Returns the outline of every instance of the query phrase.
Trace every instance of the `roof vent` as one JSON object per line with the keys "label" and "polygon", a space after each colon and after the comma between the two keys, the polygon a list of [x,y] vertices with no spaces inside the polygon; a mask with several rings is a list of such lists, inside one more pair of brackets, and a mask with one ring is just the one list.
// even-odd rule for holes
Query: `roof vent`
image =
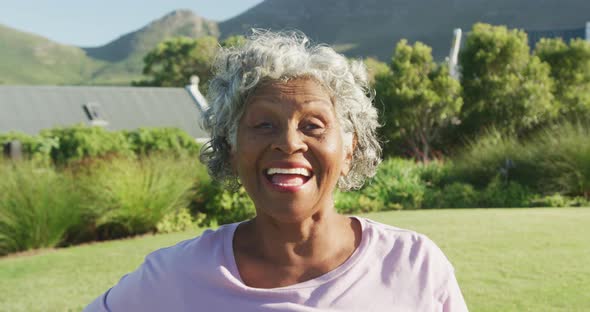
{"label": "roof vent", "polygon": [[190,84],[184,88],[189,92],[189,93],[201,111],[202,112],[206,111],[208,108],[208,104],[205,98],[199,90],[199,77],[195,75],[193,75],[190,79]]}
{"label": "roof vent", "polygon": [[90,102],[82,106],[89,120],[91,126],[96,126],[105,127],[109,125],[108,121],[105,120],[104,115],[102,112],[102,109],[99,103],[94,102]]}

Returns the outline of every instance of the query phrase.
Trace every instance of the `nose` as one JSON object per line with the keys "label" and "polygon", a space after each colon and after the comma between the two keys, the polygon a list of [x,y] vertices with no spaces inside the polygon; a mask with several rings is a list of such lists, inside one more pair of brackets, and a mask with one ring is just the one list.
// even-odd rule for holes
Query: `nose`
{"label": "nose", "polygon": [[287,154],[293,154],[299,152],[303,152],[307,151],[307,145],[302,138],[303,134],[294,126],[288,126],[278,133],[274,140],[272,144],[272,149],[280,151]]}

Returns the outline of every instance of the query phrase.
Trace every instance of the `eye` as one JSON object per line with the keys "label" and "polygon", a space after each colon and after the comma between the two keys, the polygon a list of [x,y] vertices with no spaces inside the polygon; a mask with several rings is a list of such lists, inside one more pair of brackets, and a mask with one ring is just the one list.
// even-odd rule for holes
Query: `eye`
{"label": "eye", "polygon": [[271,122],[263,121],[258,123],[253,127],[256,129],[272,129],[274,127],[272,123]]}
{"label": "eye", "polygon": [[320,129],[321,127],[319,125],[315,124],[308,124],[304,126],[303,129],[310,130]]}
{"label": "eye", "polygon": [[322,124],[314,122],[310,122],[305,124],[304,124],[302,128],[301,127],[302,131],[304,131],[314,133],[318,133],[322,131],[323,131],[324,128]]}

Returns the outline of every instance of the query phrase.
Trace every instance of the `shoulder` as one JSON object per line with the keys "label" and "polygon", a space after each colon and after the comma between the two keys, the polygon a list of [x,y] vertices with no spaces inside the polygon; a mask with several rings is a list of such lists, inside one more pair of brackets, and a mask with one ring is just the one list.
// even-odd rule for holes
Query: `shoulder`
{"label": "shoulder", "polygon": [[448,260],[441,250],[428,236],[408,229],[404,229],[370,220],[365,218],[358,218],[362,220],[364,226],[363,233],[372,236],[372,239],[376,239],[378,244],[385,248],[390,248],[404,252],[410,253],[414,257],[420,255],[435,257],[436,259],[444,262]]}
{"label": "shoulder", "polygon": [[[224,265],[225,256],[224,251],[224,243],[235,228],[235,224],[223,226],[216,230],[207,230],[197,237],[180,242],[173,246],[159,249],[146,256],[144,262],[134,271],[122,277],[117,284],[93,302],[90,306],[102,306],[107,310],[121,311],[126,310],[166,310],[182,302],[181,297],[185,292],[198,289],[209,281],[214,279]],[[90,311],[100,311],[97,309],[86,309]]]}
{"label": "shoulder", "polygon": [[196,274],[206,274],[215,268],[224,265],[226,248],[227,243],[231,244],[233,233],[238,224],[232,224],[224,225],[214,230],[209,229],[205,231],[198,237],[180,242],[173,246],[159,249],[147,255],[144,262],[139,269],[145,270],[156,275],[163,275],[166,279],[170,279],[170,276],[178,276],[183,277],[189,275],[193,276]]}
{"label": "shoulder", "polygon": [[430,238],[423,234],[417,232],[388,225],[367,219],[363,219],[364,226],[363,233],[371,237],[371,252],[374,256],[379,257],[382,264],[384,272],[387,271],[392,275],[403,278],[409,282],[414,281],[421,283],[418,287],[425,288],[430,288],[433,293],[439,292],[444,286],[454,275],[454,268],[444,253]]}
{"label": "shoulder", "polygon": [[381,223],[368,219],[362,219],[365,227],[363,232],[371,236],[377,247],[398,255],[411,263],[418,263],[427,262],[432,265],[437,265],[443,267],[447,270],[453,270],[452,266],[443,252],[428,236],[408,229],[404,229]]}
{"label": "shoulder", "polygon": [[180,242],[173,246],[159,249],[151,253],[146,256],[144,264],[161,265],[163,269],[179,269],[178,265],[189,264],[185,262],[206,264],[213,260],[223,256],[223,249],[225,240],[233,233],[235,224],[231,224],[222,226],[215,230],[206,230],[200,236]]}

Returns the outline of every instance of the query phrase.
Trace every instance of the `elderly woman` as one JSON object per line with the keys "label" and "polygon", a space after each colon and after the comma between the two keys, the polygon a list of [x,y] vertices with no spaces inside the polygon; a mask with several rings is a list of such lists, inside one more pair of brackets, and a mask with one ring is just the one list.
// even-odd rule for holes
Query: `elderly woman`
{"label": "elderly woman", "polygon": [[252,220],[222,226],[216,230],[208,230],[199,237],[153,252],[137,270],[125,276],[112,288],[87,307],[87,311],[467,311],[450,263],[437,246],[425,236],[358,217],[342,216],[335,211],[333,195],[336,186],[345,191],[357,188],[376,172],[381,150],[376,137],[377,113],[368,96],[366,71],[360,62],[350,62],[327,46],[311,46],[303,34],[256,32],[243,47],[220,51],[215,66],[216,72],[209,89],[210,107],[205,114],[204,124],[211,134],[211,142],[200,155],[213,177],[231,187],[242,185],[255,204],[256,216]]}

